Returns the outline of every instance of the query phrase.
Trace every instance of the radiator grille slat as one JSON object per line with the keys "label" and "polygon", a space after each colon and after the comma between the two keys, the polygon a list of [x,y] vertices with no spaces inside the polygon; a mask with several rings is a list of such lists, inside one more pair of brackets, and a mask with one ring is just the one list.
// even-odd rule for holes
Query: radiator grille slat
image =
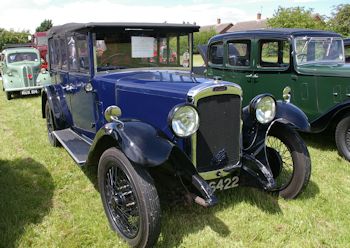
{"label": "radiator grille slat", "polygon": [[200,118],[200,126],[197,132],[197,144],[196,157],[197,171],[202,172],[223,168],[227,165],[239,163],[240,149],[240,130],[241,108],[241,100],[239,95],[226,94],[228,95],[216,95],[200,99],[197,104],[197,106]]}

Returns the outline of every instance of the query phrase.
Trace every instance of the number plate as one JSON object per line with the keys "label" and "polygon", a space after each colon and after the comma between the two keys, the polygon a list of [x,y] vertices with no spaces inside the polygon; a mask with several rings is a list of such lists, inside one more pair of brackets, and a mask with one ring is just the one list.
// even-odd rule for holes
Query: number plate
{"label": "number plate", "polygon": [[217,189],[218,190],[220,191],[232,188],[239,186],[238,181],[239,183],[239,177],[237,176],[233,176],[235,177],[228,177],[220,179],[215,181],[211,181],[209,184],[209,186],[213,189],[214,193]]}
{"label": "number plate", "polygon": [[38,94],[38,90],[36,89],[32,90],[25,90],[21,91],[21,95],[27,95],[34,94]]}

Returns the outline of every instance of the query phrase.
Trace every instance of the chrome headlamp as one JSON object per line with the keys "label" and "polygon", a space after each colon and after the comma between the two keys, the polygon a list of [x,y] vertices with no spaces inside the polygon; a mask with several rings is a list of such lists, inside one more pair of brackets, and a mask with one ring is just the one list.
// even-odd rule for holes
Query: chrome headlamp
{"label": "chrome headlamp", "polygon": [[198,130],[199,126],[199,118],[198,113],[194,106],[189,104],[185,104],[183,105],[178,105],[173,108],[169,113],[168,118],[168,122],[171,129],[175,135],[182,138],[187,137],[193,134]]}
{"label": "chrome headlamp", "polygon": [[264,124],[271,122],[275,117],[276,113],[276,101],[272,95],[266,94],[262,94],[264,95],[259,95],[252,99],[250,103],[250,113],[255,115],[256,120],[261,123]]}

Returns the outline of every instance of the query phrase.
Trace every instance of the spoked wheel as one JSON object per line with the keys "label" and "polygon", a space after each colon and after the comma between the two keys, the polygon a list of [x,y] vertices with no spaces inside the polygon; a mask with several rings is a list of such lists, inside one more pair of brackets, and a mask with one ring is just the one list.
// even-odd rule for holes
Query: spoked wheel
{"label": "spoked wheel", "polygon": [[304,142],[296,131],[287,126],[279,124],[275,124],[270,130],[266,142],[266,148],[268,160],[274,177],[275,178],[279,195],[285,198],[290,199],[297,197],[303,190],[309,182],[311,171],[311,164],[308,150]]}
{"label": "spoked wheel", "polygon": [[115,231],[133,247],[152,247],[157,240],[160,232],[160,205],[158,195],[153,180],[147,171],[143,168],[132,165],[122,152],[115,148],[110,148],[103,153],[100,159],[98,169],[98,182],[102,201],[106,215],[113,230]]}
{"label": "spoked wheel", "polygon": [[51,145],[55,147],[59,146],[60,144],[56,137],[54,136],[53,131],[55,131],[56,130],[53,118],[53,114],[49,104],[47,100],[45,107],[45,112],[47,128],[48,138]]}
{"label": "spoked wheel", "polygon": [[347,116],[344,118],[337,124],[335,132],[335,138],[336,144],[339,154],[349,161],[350,161],[350,116]]}

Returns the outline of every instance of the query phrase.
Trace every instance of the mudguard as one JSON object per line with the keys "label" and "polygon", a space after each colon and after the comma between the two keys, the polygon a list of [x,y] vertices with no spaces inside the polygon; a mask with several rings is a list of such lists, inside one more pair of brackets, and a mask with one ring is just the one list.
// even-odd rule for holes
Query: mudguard
{"label": "mudguard", "polygon": [[152,126],[143,122],[135,120],[130,120],[128,121],[107,123],[98,131],[90,148],[88,157],[87,164],[96,164],[100,156],[107,146],[112,145],[118,147],[126,156],[129,160],[138,165],[145,167],[155,167],[164,164],[168,161],[171,163],[177,176],[190,183],[199,191],[204,199],[203,206],[212,206],[216,204],[217,200],[207,182],[200,176],[190,160],[176,145],[165,138],[160,136],[156,129]]}
{"label": "mudguard", "polygon": [[61,86],[57,85],[50,85],[43,88],[41,99],[42,101],[42,117],[46,119],[45,112],[45,108],[46,102],[47,100],[50,106],[50,107],[53,112],[54,122],[56,129],[63,129],[69,127],[69,123],[72,123],[72,118],[70,112],[69,112],[67,104],[62,92]]}
{"label": "mudguard", "polygon": [[156,129],[151,125],[138,121],[126,121],[122,123],[113,122],[105,124],[97,133],[89,152],[88,161],[94,159],[101,143],[107,137],[113,138],[118,148],[134,163],[149,167],[158,166],[168,160],[174,144],[158,135]]}
{"label": "mudguard", "polygon": [[326,129],[333,120],[339,117],[343,117],[346,113],[350,113],[350,100],[346,101],[338,104],[332,108],[326,113],[321,116],[312,122],[311,123],[311,132],[321,132]]}
{"label": "mudguard", "polygon": [[310,131],[310,124],[307,117],[303,111],[299,108],[291,103],[287,103],[282,101],[277,101],[277,110],[275,118],[275,120],[277,119],[286,124],[290,124],[299,131],[308,132]]}
{"label": "mudguard", "polygon": [[[276,121],[291,125],[298,130],[306,132],[310,131],[310,124],[307,117],[303,111],[295,105],[281,101],[276,102],[277,106],[276,107],[277,111],[275,117],[273,121]],[[264,125],[257,122],[254,117],[250,114],[249,109],[249,105],[243,108],[243,116],[242,114],[243,122],[243,129],[246,130],[251,129],[251,127],[258,125],[259,129],[263,129],[267,130],[269,125]]]}

